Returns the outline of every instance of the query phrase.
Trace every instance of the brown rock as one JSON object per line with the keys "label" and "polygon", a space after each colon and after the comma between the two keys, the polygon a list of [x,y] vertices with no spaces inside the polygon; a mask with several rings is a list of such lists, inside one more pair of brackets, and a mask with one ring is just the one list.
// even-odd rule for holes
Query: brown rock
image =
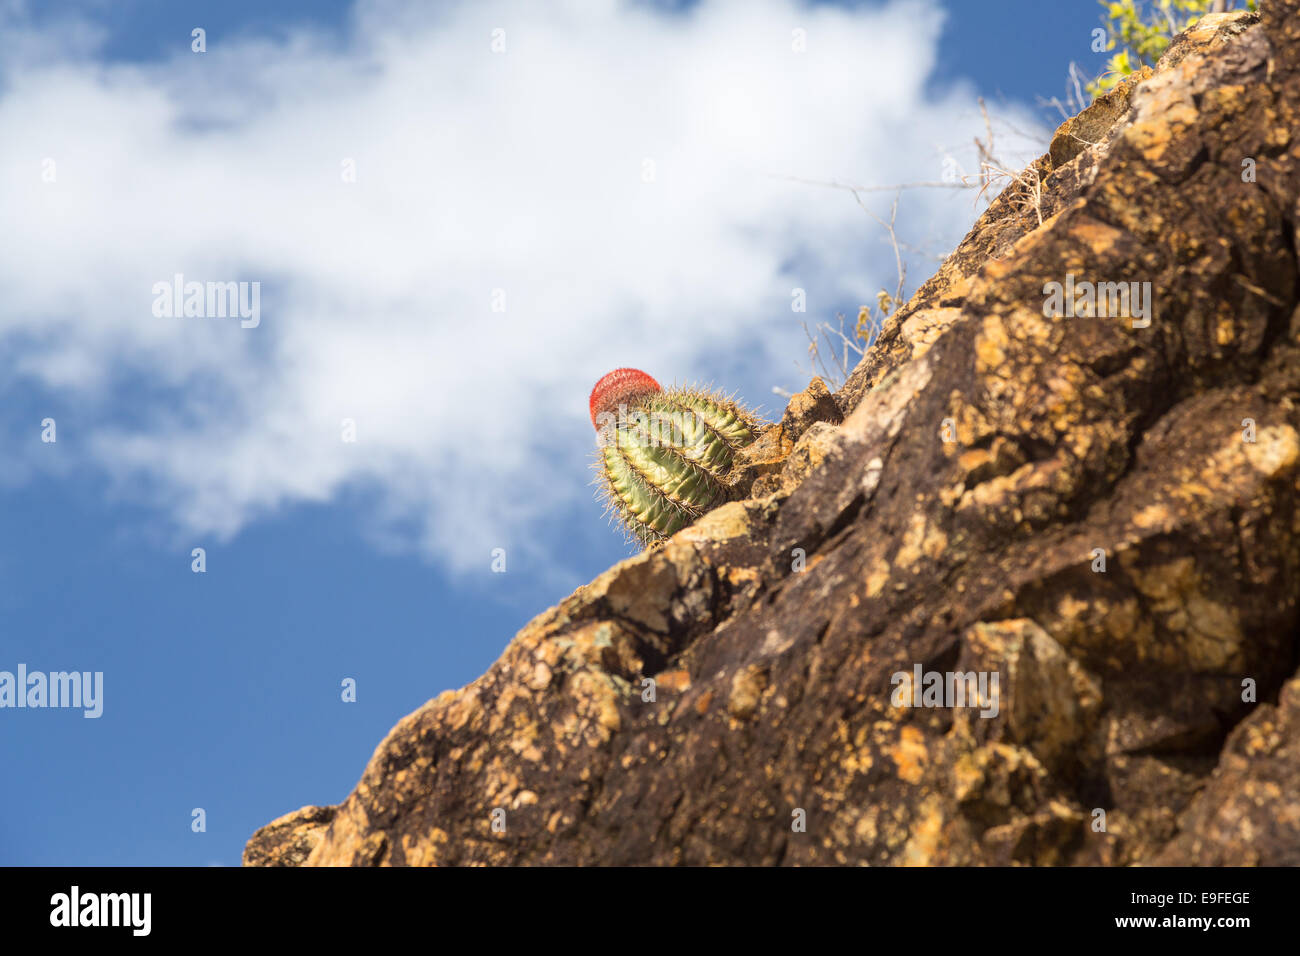
{"label": "brown rock", "polygon": [[324,837],[325,829],[335,816],[336,807],[305,806],[264,826],[248,841],[243,856],[243,866],[301,866]]}
{"label": "brown rock", "polygon": [[[307,808],[257,831],[245,852],[248,864],[1133,864],[1300,864],[1300,508],[1300,278],[1295,237],[1300,208],[1300,0],[1272,0],[1262,14],[1212,18],[1173,44],[1162,62],[1068,124],[1031,169],[1042,189],[1028,199],[1023,181],[998,196],[943,267],[895,314],[833,402],[815,380],[738,468],[737,497],[654,550],[621,563],[527,625],[481,679],[436,698],[400,722],[378,747],[355,791],[337,808]],[[1066,317],[1046,308],[1045,283],[1149,283],[1149,322],[1101,297]]]}
{"label": "brown rock", "polygon": [[741,451],[733,465],[729,479],[733,493],[738,496],[764,497],[782,488],[781,472],[796,443],[810,428],[819,423],[838,423],[843,419],[840,407],[820,377],[813,377],[808,388],[792,397],[781,420],[765,429],[755,442]]}
{"label": "brown rock", "polygon": [[1102,144],[1109,133],[1129,110],[1132,93],[1137,84],[1151,77],[1154,73],[1149,67],[1145,67],[1128,77],[1093,102],[1078,114],[1062,123],[1055,133],[1049,147],[1050,168],[1055,169],[1065,165],[1089,147]]}
{"label": "brown rock", "polygon": [[831,393],[820,377],[813,377],[808,388],[792,397],[783,416],[781,424],[785,434],[793,441],[797,441],[814,423],[825,422],[837,424],[842,420],[842,414]]}

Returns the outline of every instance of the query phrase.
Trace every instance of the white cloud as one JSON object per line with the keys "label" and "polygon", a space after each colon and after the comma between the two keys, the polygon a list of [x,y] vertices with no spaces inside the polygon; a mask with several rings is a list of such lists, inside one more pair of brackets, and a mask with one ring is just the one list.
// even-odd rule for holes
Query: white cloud
{"label": "white cloud", "polygon": [[[347,486],[373,486],[383,518],[415,520],[420,546],[452,568],[483,567],[486,549],[498,543],[529,547],[537,520],[590,491],[586,474],[548,474],[553,449],[591,442],[585,394],[605,370],[632,363],[666,380],[710,376],[724,358],[784,380],[804,341],[789,300],[794,285],[808,289],[810,324],[844,302],[865,301],[892,273],[892,255],[848,194],[793,183],[783,177],[877,183],[940,178],[942,149],[968,143],[984,129],[968,89],[926,99],[942,18],[931,6],[904,2],[857,12],[771,0],[722,0],[678,14],[619,3],[479,3],[432,12],[415,3],[361,3],[344,48],[302,31],[282,43],[208,37],[208,51],[151,64],[108,65],[85,53],[95,30],[65,30],[68,40],[9,22],[0,95],[0,202],[7,224],[0,243],[0,332],[21,376],[84,407],[96,429],[77,453],[189,532],[226,535],[288,503],[329,500]],[[260,280],[262,325],[242,330],[237,320],[154,317],[151,287],[178,272],[193,280]],[[909,192],[905,208],[915,237],[957,239],[974,217],[969,193]],[[145,390],[168,400],[125,409],[123,395]],[[340,441],[341,419],[356,420],[357,444]],[[794,29],[806,30],[807,52],[792,51]],[[493,29],[504,29],[505,53],[491,52]],[[356,183],[342,181],[341,163],[355,160]],[[506,312],[491,311],[494,289],[505,290]],[[41,179],[53,159],[56,181]]]}

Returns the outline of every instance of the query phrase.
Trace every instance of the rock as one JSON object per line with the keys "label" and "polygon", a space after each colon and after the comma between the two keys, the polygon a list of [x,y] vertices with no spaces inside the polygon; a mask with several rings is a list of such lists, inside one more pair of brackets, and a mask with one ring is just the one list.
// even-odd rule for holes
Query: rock
{"label": "rock", "polygon": [[808,388],[792,397],[781,420],[765,429],[756,441],[740,451],[728,477],[733,493],[740,496],[762,497],[773,493],[782,487],[780,476],[799,439],[815,425],[822,423],[839,423],[842,418],[840,407],[820,377],[813,377]]}
{"label": "rock", "polygon": [[785,433],[791,440],[796,441],[815,423],[826,422],[837,424],[842,420],[842,414],[832,395],[820,377],[813,377],[808,388],[792,397],[782,418],[781,425]]}
{"label": "rock", "polygon": [[1232,41],[1244,31],[1260,21],[1259,12],[1240,10],[1220,13],[1211,13],[1203,16],[1185,32],[1175,37],[1158,63],[1156,68],[1162,70],[1174,66],[1191,53],[1210,53],[1212,48]]}
{"label": "rock", "polygon": [[1157,864],[1221,866],[1300,866],[1300,808],[1296,796],[1300,791],[1300,679],[1293,679],[1283,688],[1277,705],[1263,704],[1231,732],[1209,783],[1190,803],[1178,833],[1155,860]]}
{"label": "rock", "polygon": [[1049,157],[1052,170],[1060,168],[1091,146],[1097,146],[1103,143],[1106,137],[1129,110],[1132,92],[1139,83],[1151,77],[1154,72],[1148,67],[1143,67],[1097,98],[1077,115],[1068,119],[1057,128],[1049,147]]}
{"label": "rock", "polygon": [[299,866],[304,864],[323,837],[327,826],[335,817],[336,807],[305,806],[262,827],[246,846],[243,856],[243,866]]}
{"label": "rock", "polygon": [[[619,564],[528,624],[481,679],[425,703],[381,741],[355,790],[337,808],[306,808],[257,831],[244,854],[248,865],[617,864],[1300,865],[1300,292],[1295,238],[1300,171],[1300,0],[1272,0],[1262,13],[1209,17],[1172,44],[1162,62],[1061,127],[1050,151],[993,202],[955,252],[887,324],[846,385],[831,397],[816,379],[738,462],[734,498],[657,548]],[[1067,318],[1046,306],[1045,283],[1149,283],[1149,309],[1097,316],[1099,299]]]}

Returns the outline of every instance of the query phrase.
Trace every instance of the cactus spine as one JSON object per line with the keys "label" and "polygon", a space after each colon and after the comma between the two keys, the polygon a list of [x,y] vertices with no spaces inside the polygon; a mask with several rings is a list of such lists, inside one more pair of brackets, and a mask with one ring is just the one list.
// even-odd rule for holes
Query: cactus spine
{"label": "cactus spine", "polygon": [[610,372],[597,383],[590,397],[590,413],[598,436],[597,479],[608,514],[615,514],[634,540],[647,547],[662,541],[729,498],[728,476],[736,453],[756,439],[761,423],[755,414],[723,396],[704,389],[672,387],[665,390],[646,373],[626,368]]}

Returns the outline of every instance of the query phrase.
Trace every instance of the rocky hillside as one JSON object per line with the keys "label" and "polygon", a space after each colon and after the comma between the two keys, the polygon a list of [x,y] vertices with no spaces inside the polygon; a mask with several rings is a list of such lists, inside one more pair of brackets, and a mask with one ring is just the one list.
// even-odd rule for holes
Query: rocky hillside
{"label": "rocky hillside", "polygon": [[[1300,599],[1300,318],[1296,242],[1300,165],[1300,0],[1269,0],[1262,14],[1215,14],[1178,39],[1161,61],[1063,125],[1046,153],[993,203],[949,260],[893,318],[845,387],[832,397],[817,380],[751,451],[749,497],[717,509],[655,550],[619,564],[528,624],[481,679],[438,697],[401,721],[379,745],[354,792],[338,807],[306,807],[258,830],[244,852],[249,865],[604,864],[1300,864],[1300,689],[1297,604]],[[1109,283],[1137,283],[1127,303]]]}

